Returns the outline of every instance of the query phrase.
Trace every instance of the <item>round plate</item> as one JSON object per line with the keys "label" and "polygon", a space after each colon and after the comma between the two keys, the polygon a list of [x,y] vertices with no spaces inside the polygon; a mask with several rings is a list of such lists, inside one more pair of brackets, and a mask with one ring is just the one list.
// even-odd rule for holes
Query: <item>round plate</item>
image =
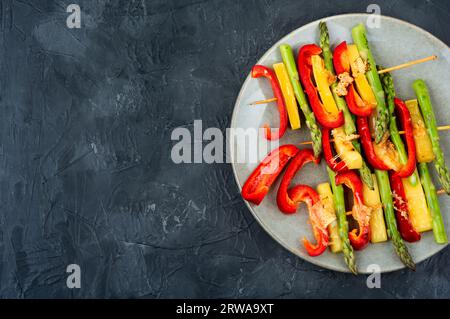
{"label": "round plate", "polygon": [[[406,22],[381,15],[379,28],[369,28],[367,24],[370,14],[349,14],[320,19],[327,22],[330,34],[330,42],[332,49],[343,40],[352,43],[351,28],[361,22],[366,24],[368,37],[374,57],[378,64],[387,67],[436,54],[440,58],[436,61],[429,62],[393,72],[397,95],[404,100],[416,98],[412,88],[412,82],[418,78],[424,79],[429,86],[438,124],[443,125],[450,123],[450,112],[446,111],[450,98],[448,86],[450,82],[450,50],[444,43],[426,31]],[[308,223],[306,208],[303,204],[295,215],[284,215],[278,209],[276,203],[276,191],[279,184],[275,184],[260,206],[246,203],[258,222],[274,239],[291,252],[312,263],[325,268],[348,273],[342,254],[334,254],[328,251],[317,257],[309,257],[300,241],[305,236],[313,242],[311,227]],[[265,123],[271,123],[273,128],[279,124],[278,112],[274,103],[267,106],[248,106],[251,102],[268,98],[274,96],[267,79],[252,79],[249,74],[243,85],[236,102],[232,117],[231,128],[259,128]],[[382,272],[394,271],[404,267],[395,253],[391,242],[372,244],[362,251],[356,253],[358,269],[360,273],[369,273],[370,265],[375,264],[379,266]],[[281,43],[288,43],[297,53],[300,46],[310,43],[319,43],[318,20],[293,31],[270,48],[257,63],[271,67],[274,63],[282,61],[278,48]],[[256,161],[242,161],[243,155],[251,156],[248,145],[231,140],[229,144],[231,160],[235,177],[240,189],[247,178],[257,165]],[[434,243],[433,232],[423,233],[420,243],[406,244],[416,263],[420,262],[433,255],[446,246]],[[316,187],[319,183],[328,182],[324,160],[318,167],[308,164],[297,174],[294,182]],[[288,130],[279,143],[269,143],[268,150],[273,149],[280,145],[310,140],[310,135],[303,121],[302,128],[296,131]],[[447,209],[450,205],[450,197],[440,195],[440,205],[449,236],[450,218]],[[444,150],[449,150],[450,133],[441,132],[441,144]],[[268,143],[260,133],[258,137],[259,154],[263,145]],[[434,168],[430,165],[436,187],[440,186],[434,172]],[[265,151],[258,159],[258,162],[269,152]],[[450,160],[446,155],[446,159],[449,164]]]}

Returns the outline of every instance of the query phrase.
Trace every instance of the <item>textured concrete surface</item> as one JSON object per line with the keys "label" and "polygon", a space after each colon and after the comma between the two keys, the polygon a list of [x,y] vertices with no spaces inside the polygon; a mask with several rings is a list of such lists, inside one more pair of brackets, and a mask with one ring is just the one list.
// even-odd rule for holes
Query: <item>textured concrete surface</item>
{"label": "textured concrete surface", "polygon": [[[367,289],[365,276],[355,277],[318,268],[286,252],[260,228],[240,198],[229,164],[173,164],[170,159],[172,129],[180,126],[191,128],[195,119],[202,119],[204,126],[217,126],[224,130],[229,124],[234,101],[245,77],[254,63],[277,39],[306,23],[330,15],[352,12],[365,12],[370,1],[124,1],[58,1],[2,0],[0,4],[0,109],[0,297],[151,297],[275,297],[296,298],[309,297],[450,297],[449,248],[420,264],[416,272],[403,271],[382,275],[382,289]],[[383,14],[397,17],[419,25],[449,44],[448,21],[450,14],[449,1],[419,1],[377,1]],[[68,29],[65,24],[68,3],[78,3],[82,9],[82,29]],[[67,289],[66,284],[66,266],[73,263],[81,266],[82,289]]]}

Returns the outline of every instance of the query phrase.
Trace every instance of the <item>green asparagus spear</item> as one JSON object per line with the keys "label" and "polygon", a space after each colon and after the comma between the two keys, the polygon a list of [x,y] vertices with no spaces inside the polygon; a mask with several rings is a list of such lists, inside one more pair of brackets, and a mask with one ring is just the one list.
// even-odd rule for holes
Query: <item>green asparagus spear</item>
{"label": "green asparagus spear", "polygon": [[[332,54],[330,49],[329,38],[329,34],[327,26],[325,22],[319,22],[320,36],[320,46],[322,49],[322,56],[323,54],[325,68],[334,75],[335,74],[334,69],[332,58]],[[331,87],[334,98],[339,109],[343,112],[345,120],[344,128],[346,135],[351,135],[356,133],[356,129],[352,115],[349,110],[347,105],[345,99],[341,97],[335,93],[336,82],[334,82]],[[363,158],[362,166],[359,170],[360,175],[363,181],[369,188],[373,190],[374,188],[372,176],[370,169]],[[361,147],[359,141],[355,140],[352,143],[357,151],[361,153]]]}
{"label": "green asparagus spear", "polygon": [[388,173],[385,171],[375,170],[375,175],[376,175],[380,193],[381,200],[383,204],[385,217],[386,222],[388,230],[388,236],[392,239],[396,253],[400,258],[403,263],[409,268],[415,271],[415,264],[403,240],[402,239],[397,227],[393,205],[392,194],[390,186]]}
{"label": "green asparagus spear", "polygon": [[354,253],[353,248],[350,243],[348,236],[348,225],[346,217],[346,213],[344,197],[344,190],[342,185],[337,186],[335,182],[335,172],[328,167],[327,169],[334,196],[334,200],[336,211],[339,233],[340,238],[343,244],[344,259],[348,267],[352,273],[356,275],[357,273],[356,261]]}
{"label": "green asparagus spear", "polygon": [[427,163],[419,163],[418,165],[419,169],[421,182],[424,190],[427,202],[430,212],[432,219],[433,232],[435,240],[438,244],[444,244],[448,242],[446,233],[440,209],[437,192],[431,178],[428,168]]}
{"label": "green asparagus spear", "polygon": [[[319,22],[320,36],[320,46],[322,50],[322,56],[323,54],[325,68],[332,74],[335,75],[333,63],[332,58],[332,54],[330,49],[328,28],[325,22]],[[331,87],[333,95],[339,110],[343,112],[345,120],[345,130],[346,134],[350,135],[356,133],[356,127],[354,123],[352,115],[349,110],[344,98],[341,97],[335,93],[336,82],[334,82]]]}
{"label": "green asparagus spear", "polygon": [[363,24],[360,24],[352,29],[352,36],[355,43],[362,58],[367,61],[369,65],[369,69],[366,73],[366,75],[374,93],[377,103],[377,115],[375,129],[375,142],[379,143],[388,129],[389,117],[389,111],[386,106],[384,93],[382,85],[377,71],[376,64],[369,46],[366,34],[366,30]]}
{"label": "green asparagus spear", "polygon": [[[404,165],[408,162],[408,155],[405,149],[403,141],[399,133],[395,115],[395,108],[394,99],[396,95],[394,86],[393,79],[390,73],[385,73],[380,75],[380,77],[385,94],[388,107],[390,113],[390,117],[389,128],[391,139],[397,150],[398,151],[400,163]],[[414,186],[418,184],[418,179],[417,172],[415,172],[408,178],[411,185]],[[377,67],[380,69],[382,67]]]}
{"label": "green asparagus spear", "polygon": [[444,155],[439,142],[439,136],[437,128],[435,115],[433,109],[429,93],[426,83],[422,80],[416,80],[413,84],[413,88],[415,92],[418,99],[420,108],[422,113],[427,130],[431,140],[433,151],[436,157],[434,164],[438,174],[440,182],[446,193],[450,195],[450,177],[448,169],[446,165]]}
{"label": "green asparagus spear", "polygon": [[295,62],[292,49],[289,45],[285,44],[280,45],[280,50],[282,57],[284,63],[287,69],[291,83],[293,87],[295,95],[301,110],[305,117],[305,121],[307,126],[310,130],[313,143],[313,149],[315,157],[319,157],[322,151],[322,139],[321,131],[316,122],[314,114],[311,110],[299,81],[299,76]]}

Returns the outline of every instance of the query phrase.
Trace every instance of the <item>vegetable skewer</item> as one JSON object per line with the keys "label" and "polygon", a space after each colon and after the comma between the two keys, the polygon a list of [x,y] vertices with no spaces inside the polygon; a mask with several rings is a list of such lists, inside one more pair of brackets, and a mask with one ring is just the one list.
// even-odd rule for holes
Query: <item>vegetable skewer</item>
{"label": "vegetable skewer", "polygon": [[397,223],[398,229],[403,239],[408,242],[416,242],[420,240],[421,236],[417,229],[413,225],[410,216],[410,209],[411,202],[407,200],[405,191],[402,179],[395,175],[395,173],[390,173],[390,183],[392,191],[394,207]]}
{"label": "vegetable skewer", "polygon": [[[440,194],[445,194],[445,189],[437,192],[430,176],[427,163],[433,161],[435,157],[431,140],[426,130],[423,118],[419,108],[417,100],[412,100],[405,102],[411,114],[411,116],[415,124],[413,131],[414,131],[414,139],[419,152],[416,152],[417,161],[419,162],[419,168],[421,184],[423,188],[421,196],[426,198],[425,206],[422,200],[418,200],[418,194],[413,194],[411,201],[418,201],[414,208],[417,209],[416,216],[417,214],[417,228],[427,226],[427,229],[432,228],[434,234],[435,240],[439,245],[447,242],[447,238],[437,197]],[[421,205],[426,207],[418,207]],[[407,186],[407,181],[404,185]],[[410,216],[414,217],[414,214]]]}
{"label": "vegetable skewer", "polygon": [[[379,75],[401,69],[405,68],[428,61],[435,60],[438,58],[436,55],[432,55],[432,56],[412,61],[403,64],[388,68],[384,69],[378,69],[378,73]],[[261,100],[250,103],[250,105],[266,104],[267,103],[276,102],[277,98],[273,97],[275,98],[264,99],[266,100]],[[328,69],[325,58],[325,53],[323,53],[325,62],[325,65]],[[280,49],[281,51],[281,49],[282,45],[281,44]],[[323,50],[324,50],[322,46],[322,43],[321,46]],[[283,51],[282,54],[283,56]],[[284,62],[284,57],[283,60]]]}
{"label": "vegetable skewer", "polygon": [[355,171],[349,171],[347,172],[338,174],[335,178],[336,185],[345,185],[353,191],[353,201],[352,216],[358,224],[358,229],[353,229],[348,235],[352,246],[356,250],[361,250],[365,248],[369,242],[370,238],[370,227],[369,225],[372,208],[364,205],[363,200],[363,184]]}
{"label": "vegetable skewer", "polygon": [[[325,22],[319,22],[320,36],[320,45],[324,59],[324,63],[327,70],[333,75],[335,75],[331,51],[329,41],[329,34],[327,26]],[[339,109],[343,112],[345,120],[344,127],[346,135],[350,136],[356,133],[356,127],[351,114],[346,103],[345,99],[337,95],[334,88],[338,85],[335,81],[331,86],[333,95]],[[374,188],[372,176],[371,172],[364,159],[363,158],[361,169],[360,167],[359,172],[363,181],[370,189]],[[357,152],[361,153],[361,146],[358,140],[354,140],[352,143]]]}
{"label": "vegetable skewer", "polygon": [[[347,46],[345,42],[338,46],[333,57],[330,48],[327,24],[322,21],[319,25],[320,35],[320,47],[314,44],[306,45],[299,50],[297,69],[292,48],[288,45],[279,46],[284,63],[274,64],[275,73],[266,67],[257,64],[252,71],[253,78],[263,76],[270,79],[275,98],[252,103],[257,104],[277,102],[280,115],[280,129],[273,131],[265,124],[265,133],[268,140],[280,139],[286,130],[288,114],[292,129],[300,128],[297,102],[305,116],[307,125],[311,132],[312,142],[304,142],[299,145],[313,144],[313,150],[300,150],[294,145],[287,145],[271,152],[249,177],[242,189],[243,198],[257,205],[261,202],[284,167],[288,167],[278,190],[277,202],[281,212],[294,213],[302,201],[308,205],[309,217],[317,243],[316,246],[304,239],[304,245],[310,256],[318,256],[336,239],[336,247],[331,247],[333,252],[343,251],[345,261],[352,273],[357,273],[354,249],[363,249],[369,241],[376,242],[392,239],[396,253],[408,268],[415,269],[415,264],[403,240],[412,242],[420,239],[420,232],[433,229],[436,242],[443,244],[448,241],[444,226],[437,196],[444,191],[436,191],[429,173],[427,163],[433,161],[445,192],[450,195],[450,176],[439,141],[438,130],[450,130],[450,126],[437,127],[427,87],[421,79],[413,83],[425,121],[421,117],[417,101],[404,103],[395,97],[395,90],[392,78],[389,72],[438,58],[433,56],[378,71],[367,40],[366,29],[362,23],[352,28],[352,36],[355,43]],[[328,165],[327,169],[333,191],[328,183],[321,184],[316,191],[308,185],[298,185],[289,189],[289,185],[295,174],[306,162],[313,161],[318,163],[322,146]],[[353,189],[353,212],[346,213],[343,184]],[[383,222],[384,234],[372,224],[372,215],[374,211],[378,212],[378,220]],[[347,215],[352,215],[359,227],[348,233]],[[369,161],[375,170],[374,177],[365,161]],[[395,114],[399,117],[403,132],[398,129]],[[377,239],[372,238],[371,230],[380,231]],[[362,184],[361,180],[367,179],[373,190]],[[330,141],[335,143],[336,156],[331,150]],[[406,149],[400,134],[405,134]],[[361,142],[366,158],[361,157]],[[300,80],[309,99],[309,105],[301,85]],[[322,132],[315,120],[323,126]],[[330,132],[335,140],[330,140]],[[378,189],[372,188],[376,182]],[[369,126],[369,117],[373,126]],[[416,158],[419,163],[417,171]]]}

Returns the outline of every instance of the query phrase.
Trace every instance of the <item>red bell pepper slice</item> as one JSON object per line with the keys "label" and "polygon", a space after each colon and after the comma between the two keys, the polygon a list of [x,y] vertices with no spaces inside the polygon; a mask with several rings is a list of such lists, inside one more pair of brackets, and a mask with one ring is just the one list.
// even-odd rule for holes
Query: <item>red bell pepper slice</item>
{"label": "red bell pepper slice", "polygon": [[346,41],[344,41],[338,45],[335,49],[333,53],[333,59],[334,67],[337,75],[338,74],[339,75],[345,72],[349,72],[351,67],[350,65],[348,56],[347,51],[347,45]]}
{"label": "red bell pepper slice", "polygon": [[264,76],[270,81],[274,95],[277,99],[277,102],[280,119],[280,125],[279,129],[272,132],[268,124],[264,124],[265,136],[267,140],[277,140],[283,136],[287,128],[288,118],[287,112],[283,95],[277,78],[275,73],[270,69],[264,66],[260,65],[255,65],[252,69],[251,74],[253,78],[258,78]]}
{"label": "red bell pepper slice", "polygon": [[304,45],[299,51],[298,58],[298,67],[301,81],[307,94],[313,111],[318,121],[323,127],[332,128],[336,128],[342,126],[344,123],[345,119],[342,111],[339,112],[337,116],[331,114],[325,110],[323,105],[319,98],[318,91],[311,78],[312,74],[311,56],[321,54],[322,49],[313,43],[308,45]]}
{"label": "red bell pepper slice", "polygon": [[[353,83],[347,87],[348,93],[345,97],[350,112],[357,116],[361,116],[365,117],[371,115],[373,110],[372,106],[364,101],[359,95],[356,90]],[[347,46],[346,41],[344,41],[336,47],[334,51],[333,58],[336,73],[339,75],[345,72],[350,74],[351,68],[347,54]]]}
{"label": "red bell pepper slice", "polygon": [[328,165],[333,171],[338,173],[343,172],[345,172],[349,170],[345,162],[341,161],[337,162],[337,158],[333,155],[332,148],[330,140],[330,129],[326,128],[322,128],[322,144],[324,157]]}
{"label": "red bell pepper slice", "polygon": [[295,145],[288,144],[280,147],[272,151],[258,166],[247,179],[243,186],[241,193],[244,199],[253,203],[259,205],[268,192],[271,186],[288,162],[292,158],[300,151]]}
{"label": "red bell pepper slice", "polygon": [[405,133],[405,137],[408,151],[408,161],[400,170],[395,173],[396,177],[405,178],[411,176],[415,172],[416,166],[416,150],[415,146],[413,129],[412,120],[408,109],[403,101],[395,97],[394,102],[397,110],[399,114],[400,122]]}
{"label": "red bell pepper slice", "polygon": [[348,93],[345,97],[350,112],[357,116],[360,116],[364,117],[369,116],[372,114],[373,109],[371,105],[364,102],[357,92],[353,84],[350,84],[348,88]]}
{"label": "red bell pepper slice", "polygon": [[[317,243],[316,245],[311,244],[305,237],[303,240],[303,244],[309,255],[313,257],[321,255],[325,251],[327,247],[329,242],[329,238],[327,229],[318,224],[315,219],[310,218],[311,225],[313,230],[313,233]],[[311,217],[311,211],[316,204],[320,202],[320,197],[316,191],[312,188],[306,185],[297,185],[288,191],[289,197],[296,203],[305,202],[308,207],[309,212]]]}
{"label": "red bell pepper slice", "polygon": [[373,144],[370,131],[367,117],[357,117],[356,121],[357,123],[358,134],[360,135],[360,140],[363,147],[364,152],[369,163],[373,168],[380,170],[386,171],[391,170],[382,160],[378,158],[374,150]]}
{"label": "red bell pepper slice", "polygon": [[352,245],[355,250],[361,250],[365,248],[369,242],[370,238],[370,228],[369,224],[370,218],[370,209],[365,206],[363,202],[363,187],[362,182],[359,176],[353,171],[350,171],[336,175],[335,180],[336,185],[344,184],[353,191],[354,206],[353,209],[358,209],[359,213],[355,216],[354,216],[359,226],[359,234],[357,235],[358,229],[353,229],[349,234],[349,239]]}
{"label": "red bell pepper slice", "polygon": [[421,239],[421,235],[414,228],[409,218],[408,213],[408,205],[407,200],[405,194],[404,187],[401,178],[395,173],[390,173],[390,179],[391,189],[393,194],[394,204],[395,213],[398,227],[401,235],[403,239],[409,242],[416,242]]}
{"label": "red bell pepper slice", "polygon": [[305,164],[309,162],[313,162],[317,165],[320,161],[320,158],[315,158],[312,149],[301,149],[297,154],[290,162],[284,174],[278,189],[277,198],[277,203],[278,207],[282,212],[287,214],[291,214],[295,213],[297,208],[298,204],[289,197],[288,192],[288,188],[292,180],[296,174],[303,166]]}

